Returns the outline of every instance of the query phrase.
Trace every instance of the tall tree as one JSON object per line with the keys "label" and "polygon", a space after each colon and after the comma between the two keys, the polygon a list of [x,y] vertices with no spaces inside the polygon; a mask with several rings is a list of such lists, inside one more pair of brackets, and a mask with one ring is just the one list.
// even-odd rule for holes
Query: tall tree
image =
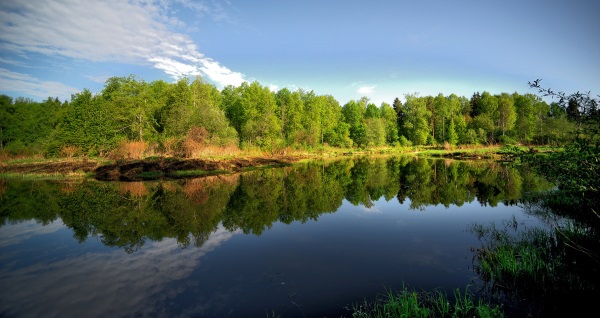
{"label": "tall tree", "polygon": [[204,82],[201,77],[197,77],[191,84],[192,104],[193,102],[191,117],[191,125],[204,128],[208,133],[208,143],[215,145],[233,145],[237,144],[237,131],[230,125],[229,121],[226,117],[224,111],[220,108],[222,96],[219,90],[214,85]]}
{"label": "tall tree", "polygon": [[344,116],[344,120],[349,126],[350,137],[353,141],[356,146],[362,147],[366,146],[367,142],[366,137],[366,132],[365,127],[363,121],[366,110],[366,104],[360,101],[351,100],[343,106],[342,111]]}
{"label": "tall tree", "polygon": [[513,97],[517,117],[515,125],[519,141],[523,143],[529,143],[533,139],[535,132],[535,121],[534,104],[535,100],[532,94],[522,95],[515,93]]}
{"label": "tall tree", "polygon": [[344,147],[351,147],[352,141],[350,137],[349,126],[343,119],[342,108],[337,100],[332,95],[325,95],[320,98],[324,98],[321,121],[322,131],[321,142],[322,144],[327,143],[333,146]]}
{"label": "tall tree", "polygon": [[186,134],[191,126],[191,120],[193,108],[192,94],[191,92],[188,78],[182,78],[175,83],[170,85],[166,95],[167,95],[165,103],[160,111],[161,126],[164,127],[163,135],[166,137],[180,137]]}
{"label": "tall tree", "polygon": [[282,133],[284,138],[288,144],[296,144],[301,143],[303,132],[304,134],[303,121],[304,107],[301,95],[298,91],[291,92],[286,87],[277,92],[276,96],[275,96],[277,104],[279,117],[281,121]]}
{"label": "tall tree", "polygon": [[442,95],[444,94],[440,93],[434,98],[433,106],[435,117],[433,119],[434,127],[433,125],[435,140],[441,143],[447,141],[446,136],[447,123],[449,119],[451,114],[447,98]]}
{"label": "tall tree", "polygon": [[303,123],[305,131],[304,142],[307,146],[313,147],[320,143],[322,139],[322,119],[321,121],[324,105],[324,99],[314,93],[314,91],[301,91],[302,98],[304,105],[304,117]]}
{"label": "tall tree", "polygon": [[482,141],[488,142],[490,143],[495,142],[495,129],[498,116],[498,101],[497,97],[490,94],[490,93],[486,91],[482,93],[477,105],[477,115],[473,119],[472,125],[475,127]]}
{"label": "tall tree", "polygon": [[427,98],[418,97],[415,93],[405,95],[406,100],[403,113],[406,114],[403,123],[403,129],[407,135],[407,139],[411,141],[415,145],[423,145],[427,143],[428,136],[430,136],[430,129],[429,122],[431,117],[431,113],[427,106]]}
{"label": "tall tree", "polygon": [[241,85],[241,105],[243,108],[243,113],[240,138],[242,142],[250,146],[271,147],[282,141],[280,121],[276,113],[277,108],[274,94],[270,90],[268,87],[263,87],[256,81],[248,85]]}
{"label": "tall tree", "polygon": [[403,125],[403,117],[404,119],[403,107],[402,103],[400,99],[396,97],[393,102],[392,106],[394,110],[396,113],[396,119],[398,130],[398,136],[399,138],[402,134],[402,133],[401,129]]}
{"label": "tall tree", "polygon": [[61,110],[61,120],[53,134],[52,139],[48,146],[48,152],[52,155],[57,155],[63,146],[71,146],[75,147],[85,154],[92,155],[106,155],[108,151],[112,150],[123,136],[119,121],[105,108],[105,100],[99,95],[93,95],[88,89],[84,89],[82,92],[72,95],[71,100],[67,107]]}
{"label": "tall tree", "polygon": [[510,94],[506,93],[502,93],[498,98],[498,126],[502,132],[502,136],[505,136],[506,132],[513,129],[516,121],[516,112],[513,98]]}
{"label": "tall tree", "polygon": [[387,103],[383,102],[380,107],[381,117],[383,119],[385,127],[385,136],[387,144],[392,145],[398,141],[398,129],[396,111]]}
{"label": "tall tree", "polygon": [[149,137],[154,136],[156,127],[154,115],[157,108],[157,104],[151,91],[147,83],[142,80],[138,80],[135,76],[131,75],[128,77],[112,77],[107,80],[105,87],[101,94],[105,101],[105,106],[121,125],[121,129],[126,132],[127,137],[132,140],[144,141],[144,136]]}

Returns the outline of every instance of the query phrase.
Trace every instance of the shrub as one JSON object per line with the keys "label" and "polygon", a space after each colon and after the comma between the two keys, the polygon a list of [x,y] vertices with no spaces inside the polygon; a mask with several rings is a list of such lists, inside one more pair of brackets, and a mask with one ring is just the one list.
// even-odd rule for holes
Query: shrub
{"label": "shrub", "polygon": [[405,136],[400,136],[399,141],[400,145],[404,147],[408,147],[412,146],[412,142],[408,140]]}
{"label": "shrub", "polygon": [[60,148],[60,153],[61,157],[65,157],[69,159],[73,158],[76,155],[81,151],[81,147],[76,146],[72,145],[65,145]]}
{"label": "shrub", "polygon": [[148,144],[146,142],[136,141],[125,141],[127,140],[121,142],[115,150],[113,150],[111,157],[116,160],[123,159],[141,159],[144,157],[145,153],[148,148]]}

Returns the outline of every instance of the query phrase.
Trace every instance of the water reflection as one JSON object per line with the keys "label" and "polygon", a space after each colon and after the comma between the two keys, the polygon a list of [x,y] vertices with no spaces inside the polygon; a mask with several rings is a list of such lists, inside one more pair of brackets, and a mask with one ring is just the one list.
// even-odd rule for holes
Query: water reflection
{"label": "water reflection", "polygon": [[73,183],[11,181],[3,183],[0,214],[2,224],[33,219],[45,225],[59,219],[71,230],[79,243],[97,236],[105,246],[122,248],[129,252],[135,252],[148,241],[159,241],[165,238],[174,238],[182,248],[191,244],[200,248],[221,223],[227,230],[259,235],[276,222],[288,224],[297,221],[317,220],[322,214],[336,212],[345,200],[356,206],[373,207],[373,202],[383,198],[387,201],[396,199],[401,204],[408,200],[410,209],[421,210],[428,206],[459,206],[476,201],[483,206],[497,206],[500,201],[508,205],[517,203],[524,192],[533,192],[550,188],[549,184],[530,172],[517,170],[494,162],[477,162],[469,163],[445,160],[416,160],[406,157],[368,158],[320,163],[308,163],[292,167],[255,171],[242,174],[215,176],[187,180],[119,183],[108,183],[92,181]]}
{"label": "water reflection", "polygon": [[548,189],[552,186],[531,173],[488,162],[470,163],[397,157],[305,163],[297,166],[185,180],[142,182],[52,182],[11,180],[0,183],[0,297],[0,316],[88,317],[125,316],[198,316],[207,317],[274,316],[293,317],[316,316],[341,316],[341,310],[351,302],[382,292],[384,287],[401,288],[406,281],[416,288],[464,288],[473,278],[469,248],[477,244],[476,238],[465,231],[467,224],[507,218],[520,209],[515,206],[525,192]]}
{"label": "water reflection", "polygon": [[[173,239],[149,243],[150,246],[124,258],[120,253],[109,250],[97,251],[91,253],[87,250],[60,248],[51,254],[42,252],[38,259],[31,257],[27,260],[32,264],[5,264],[0,272],[3,287],[0,291],[0,298],[9,302],[0,306],[2,315],[19,317],[24,313],[32,317],[118,317],[131,315],[156,317],[165,316],[166,304],[195,283],[185,281],[198,265],[202,257],[235,234],[219,227],[200,249],[181,249]],[[2,256],[8,258],[11,254]],[[30,295],[37,295],[34,299]]]}

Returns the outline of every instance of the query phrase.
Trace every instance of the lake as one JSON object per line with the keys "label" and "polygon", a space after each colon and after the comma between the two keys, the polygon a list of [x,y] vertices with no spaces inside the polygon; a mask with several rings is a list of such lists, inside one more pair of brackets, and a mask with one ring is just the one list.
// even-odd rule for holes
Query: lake
{"label": "lake", "polygon": [[373,157],[298,164],[290,167],[263,169],[235,174],[188,179],[133,182],[0,180],[0,317],[350,317],[353,305],[373,298],[391,289],[444,290],[451,296],[453,289],[478,285],[479,279],[472,269],[473,249],[481,245],[468,229],[471,224],[499,224],[513,218],[529,227],[545,226],[537,219],[527,214],[521,199],[529,194],[549,189],[553,186],[531,172],[518,170],[496,162],[484,161],[467,162],[406,157]]}

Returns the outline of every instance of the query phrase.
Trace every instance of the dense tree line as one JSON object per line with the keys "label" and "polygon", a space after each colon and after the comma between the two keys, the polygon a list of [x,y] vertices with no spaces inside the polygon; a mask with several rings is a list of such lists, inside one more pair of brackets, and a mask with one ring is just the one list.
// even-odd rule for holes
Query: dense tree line
{"label": "dense tree line", "polygon": [[569,133],[581,126],[582,119],[597,110],[579,106],[576,98],[566,103],[547,103],[535,94],[502,93],[495,96],[488,92],[476,93],[470,98],[454,95],[420,96],[408,93],[402,101],[397,97],[391,105],[385,102],[378,106],[365,97],[341,105],[332,95],[317,95],[313,91],[281,89],[275,92],[257,82],[245,82],[238,87],[228,86],[221,90],[199,78],[192,80],[184,78],[174,83],[159,80],[148,83],[132,75],[128,77],[113,77],[107,80],[102,91],[96,95],[87,89],[72,96],[70,101],[62,101],[51,97],[39,103],[26,98],[12,98],[5,95],[0,95],[0,149],[10,153],[41,153],[48,156],[81,154],[106,156],[122,145],[137,145],[143,151],[151,148],[156,153],[192,154],[194,149],[206,146],[252,148],[274,151],[288,147],[299,149],[317,149],[324,146],[343,147],[362,147],[428,145],[450,145],[510,143],[537,144],[559,144],[569,140]]}

